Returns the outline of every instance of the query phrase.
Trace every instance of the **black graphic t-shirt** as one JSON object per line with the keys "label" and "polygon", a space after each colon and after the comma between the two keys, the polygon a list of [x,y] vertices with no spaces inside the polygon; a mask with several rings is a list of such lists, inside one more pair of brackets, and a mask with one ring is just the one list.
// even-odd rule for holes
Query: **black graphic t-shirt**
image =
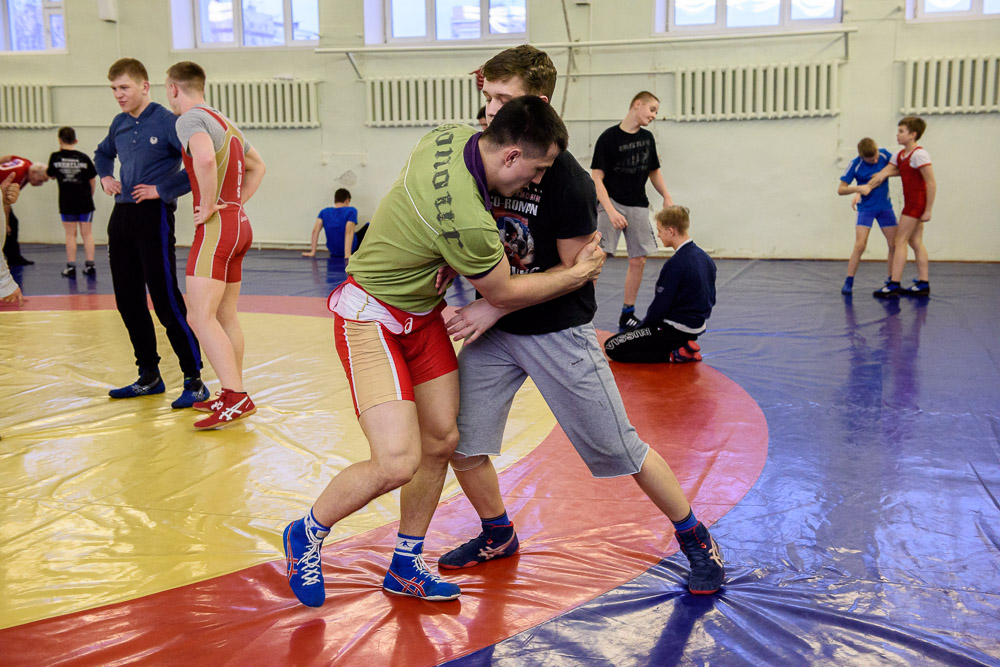
{"label": "black graphic t-shirt", "polygon": [[[556,241],[592,234],[596,229],[596,193],[591,177],[568,151],[563,151],[547,171],[538,185],[531,184],[511,198],[492,194],[492,213],[497,222],[513,274],[540,272],[561,264]],[[513,312],[500,319],[496,325],[500,330],[517,335],[530,335],[548,333],[591,322],[596,310],[594,283],[589,282],[575,291],[552,300]]]}
{"label": "black graphic t-shirt", "polygon": [[95,210],[90,182],[97,174],[94,164],[86,154],[76,150],[61,150],[51,154],[48,164],[47,175],[57,180],[59,193],[58,205],[61,214],[84,214]]}
{"label": "black graphic t-shirt", "polygon": [[610,197],[620,204],[628,206],[648,207],[649,203],[646,193],[645,185],[650,172],[660,168],[654,137],[648,130],[641,128],[634,134],[629,134],[616,125],[605,130],[600,136],[595,146],[591,169],[601,169],[604,173],[604,184]]}

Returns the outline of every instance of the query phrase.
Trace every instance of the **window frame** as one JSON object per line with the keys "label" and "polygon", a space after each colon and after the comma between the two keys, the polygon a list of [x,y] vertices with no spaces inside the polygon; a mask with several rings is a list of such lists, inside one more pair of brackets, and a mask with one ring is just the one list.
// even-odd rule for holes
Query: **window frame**
{"label": "window frame", "polygon": [[678,26],[674,20],[674,0],[656,0],[654,4],[654,35],[684,34],[703,35],[757,33],[776,33],[809,30],[812,26],[825,27],[831,25],[839,25],[843,23],[843,0],[835,0],[834,18],[800,19],[792,19],[792,0],[780,0],[779,21],[778,25],[760,26],[730,27],[726,25],[727,0],[715,0],[716,4],[715,23],[690,26]]}
{"label": "window frame", "polygon": [[[293,40],[294,33],[292,9],[292,0],[282,0],[284,40],[284,44],[250,45],[244,43],[243,0],[232,0],[233,14],[233,42],[203,42],[202,33],[201,0],[184,0],[184,10],[193,31],[190,41],[192,46],[176,46],[173,36],[175,32],[175,5],[171,2],[171,24],[172,42],[171,46],[173,51],[203,51],[214,50],[223,51],[247,49],[252,50],[278,50],[315,49],[319,44],[319,38],[312,40]],[[317,0],[317,11],[322,0]]]}
{"label": "window frame", "polygon": [[41,15],[44,45],[43,49],[19,50],[12,50],[13,37],[10,31],[9,0],[0,0],[0,21],[3,25],[0,31],[0,54],[39,54],[50,53],[63,54],[68,53],[68,46],[55,47],[52,42],[51,23],[51,15],[61,15],[63,20],[63,32],[64,42],[68,43],[68,28],[65,15],[65,3],[61,0],[41,0]]}
{"label": "window frame", "polygon": [[984,0],[971,0],[970,9],[945,12],[933,12],[929,13],[924,10],[925,0],[907,0],[906,15],[908,21],[917,22],[961,21],[1000,18],[1000,13],[985,14]]}
{"label": "window frame", "polygon": [[479,42],[500,43],[519,43],[528,40],[528,12],[529,1],[525,0],[525,31],[521,33],[502,33],[494,34],[489,32],[489,8],[490,0],[478,0],[480,5],[480,36],[472,39],[439,39],[436,34],[436,0],[424,0],[426,20],[425,35],[416,37],[394,37],[392,31],[392,5],[395,0],[380,0],[381,4],[383,43],[389,46],[418,45],[435,46],[473,44]]}

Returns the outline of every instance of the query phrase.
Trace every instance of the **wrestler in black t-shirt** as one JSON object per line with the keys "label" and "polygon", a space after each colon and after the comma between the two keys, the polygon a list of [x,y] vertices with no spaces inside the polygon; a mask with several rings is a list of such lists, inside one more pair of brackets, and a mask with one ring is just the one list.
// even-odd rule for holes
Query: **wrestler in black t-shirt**
{"label": "wrestler in black t-shirt", "polygon": [[77,215],[91,212],[95,209],[90,181],[97,176],[96,168],[90,158],[84,153],[74,150],[61,150],[50,154],[47,171],[48,176],[57,180],[59,192],[59,206],[60,214]]}
{"label": "wrestler in black t-shirt", "polygon": [[[531,184],[513,197],[492,196],[492,212],[497,221],[513,273],[530,273],[544,271],[561,263],[556,240],[575,238],[593,233],[596,229],[596,196],[594,184],[589,174],[568,151],[563,151],[545,173],[539,184]],[[558,331],[591,322],[596,310],[596,302],[593,282],[589,282],[577,290],[546,302],[515,311],[501,318],[495,326],[505,332],[520,335],[533,335]]]}

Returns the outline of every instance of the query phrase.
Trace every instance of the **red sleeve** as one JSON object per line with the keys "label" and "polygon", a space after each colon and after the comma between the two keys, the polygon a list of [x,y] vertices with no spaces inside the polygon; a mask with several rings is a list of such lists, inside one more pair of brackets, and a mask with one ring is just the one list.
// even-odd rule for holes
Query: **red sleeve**
{"label": "red sleeve", "polygon": [[0,182],[6,179],[10,173],[15,174],[13,182],[23,187],[26,185],[28,178],[28,173],[32,164],[29,160],[16,156],[11,156],[9,161],[0,164]]}

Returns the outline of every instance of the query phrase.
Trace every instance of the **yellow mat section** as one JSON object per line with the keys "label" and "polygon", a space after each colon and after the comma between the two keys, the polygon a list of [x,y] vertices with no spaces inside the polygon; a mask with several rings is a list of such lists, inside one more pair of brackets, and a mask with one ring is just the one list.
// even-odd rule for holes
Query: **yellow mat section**
{"label": "yellow mat section", "polygon": [[[332,340],[332,319],[278,314],[241,314],[246,338],[245,379],[259,411],[245,423],[221,431],[197,432],[192,427],[196,412],[170,409],[170,402],[179,395],[182,379],[165,336],[157,327],[167,394],[116,401],[108,398],[106,390],[135,380],[135,365],[124,328],[116,311],[0,312],[0,628],[138,597],[281,558],[280,532],[286,523],[302,515],[334,474],[351,463],[368,458],[368,446],[354,415],[349,389]],[[505,435],[504,455],[495,462],[501,470],[527,453],[555,428],[555,420],[530,380],[516,397]],[[328,543],[398,519],[397,491],[378,499],[336,526]],[[447,498],[461,491],[450,472],[443,495]],[[205,376],[214,392],[219,387],[206,362]]]}

